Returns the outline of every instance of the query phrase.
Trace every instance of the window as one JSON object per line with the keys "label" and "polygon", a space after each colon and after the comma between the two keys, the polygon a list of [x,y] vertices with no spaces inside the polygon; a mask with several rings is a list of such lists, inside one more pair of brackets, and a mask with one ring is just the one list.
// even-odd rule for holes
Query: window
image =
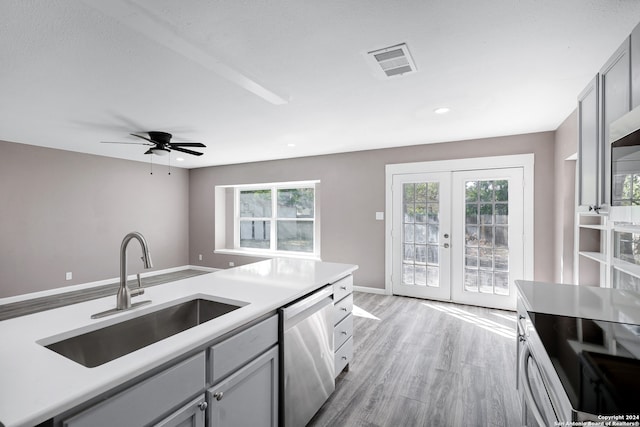
{"label": "window", "polygon": [[[220,187],[216,187],[216,205],[228,203],[231,196],[229,189],[233,191],[233,243],[226,239],[216,237],[217,242],[225,242],[224,248],[216,244],[216,251],[250,255],[275,255],[320,258],[318,207],[317,209],[317,181],[230,186],[222,186],[224,193]],[[224,231],[218,224],[225,210],[230,217],[229,207],[216,208],[216,233]],[[223,220],[227,224],[225,228],[230,232],[231,224]]]}

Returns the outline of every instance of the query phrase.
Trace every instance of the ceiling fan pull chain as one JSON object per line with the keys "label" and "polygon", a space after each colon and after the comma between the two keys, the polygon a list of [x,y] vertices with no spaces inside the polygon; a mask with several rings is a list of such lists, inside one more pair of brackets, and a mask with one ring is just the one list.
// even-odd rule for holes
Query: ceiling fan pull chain
{"label": "ceiling fan pull chain", "polygon": [[150,175],[153,175],[153,156],[150,156]]}
{"label": "ceiling fan pull chain", "polygon": [[168,159],[168,175],[171,175],[171,154],[169,154]]}

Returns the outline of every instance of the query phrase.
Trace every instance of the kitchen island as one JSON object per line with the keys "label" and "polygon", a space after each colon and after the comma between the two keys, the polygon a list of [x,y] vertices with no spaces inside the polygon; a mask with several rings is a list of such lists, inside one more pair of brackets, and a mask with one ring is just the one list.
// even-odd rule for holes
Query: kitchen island
{"label": "kitchen island", "polygon": [[[357,269],[355,265],[277,258],[249,265],[189,278],[147,289],[144,298],[152,300],[151,304],[101,319],[93,320],[90,315],[115,307],[115,296],[107,297],[7,320],[0,322],[0,338],[3,344],[0,349],[0,423],[7,427],[34,425],[72,410],[82,404],[106,395],[187,357],[205,350],[218,339],[252,323],[275,314],[277,309],[312,292],[347,276]],[[134,318],[196,297],[241,306],[235,310],[202,324],[90,369],[47,349],[45,345]]]}

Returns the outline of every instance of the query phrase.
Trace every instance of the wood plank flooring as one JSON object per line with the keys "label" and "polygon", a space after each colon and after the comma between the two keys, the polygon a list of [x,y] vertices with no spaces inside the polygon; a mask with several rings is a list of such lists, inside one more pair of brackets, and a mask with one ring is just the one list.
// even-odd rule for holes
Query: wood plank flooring
{"label": "wood plank flooring", "polygon": [[515,387],[516,357],[516,314],[512,312],[402,297],[377,295],[355,292],[354,297],[354,314],[363,309],[366,317],[354,316],[354,358],[349,371],[338,376],[335,392],[310,422],[308,426],[382,426],[503,426],[508,427],[521,425],[520,404]]}

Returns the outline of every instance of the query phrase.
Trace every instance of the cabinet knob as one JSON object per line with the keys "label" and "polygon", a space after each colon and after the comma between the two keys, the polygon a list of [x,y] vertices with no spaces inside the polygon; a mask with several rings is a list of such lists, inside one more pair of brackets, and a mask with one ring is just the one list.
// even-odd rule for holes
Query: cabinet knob
{"label": "cabinet knob", "polygon": [[223,392],[218,392],[213,395],[213,397],[218,401],[220,401],[223,397]]}
{"label": "cabinet knob", "polygon": [[205,411],[207,409],[208,405],[206,401],[205,401],[198,403],[198,406],[201,411]]}

